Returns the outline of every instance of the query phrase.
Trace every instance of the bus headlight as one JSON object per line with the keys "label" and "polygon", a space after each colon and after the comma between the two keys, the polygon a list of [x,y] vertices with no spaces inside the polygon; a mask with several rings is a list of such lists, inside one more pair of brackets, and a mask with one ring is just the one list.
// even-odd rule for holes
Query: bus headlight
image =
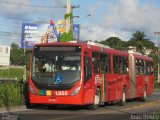
{"label": "bus headlight", "polygon": [[71,94],[71,96],[77,95],[79,92],[81,88],[81,86],[77,87]]}
{"label": "bus headlight", "polygon": [[36,93],[32,86],[30,84],[29,86],[29,90],[32,94],[36,95]]}

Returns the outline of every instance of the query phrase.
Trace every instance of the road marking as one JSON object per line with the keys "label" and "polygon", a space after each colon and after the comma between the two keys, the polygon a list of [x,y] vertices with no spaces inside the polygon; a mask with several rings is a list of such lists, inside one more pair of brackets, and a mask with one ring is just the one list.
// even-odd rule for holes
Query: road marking
{"label": "road marking", "polygon": [[155,95],[160,95],[160,92],[154,92],[156,93],[152,93]]}
{"label": "road marking", "polygon": [[130,110],[140,108],[138,109],[143,108],[148,108],[148,107],[160,105],[160,100],[152,102],[151,102],[139,105],[134,106],[127,108],[121,109],[124,110]]}

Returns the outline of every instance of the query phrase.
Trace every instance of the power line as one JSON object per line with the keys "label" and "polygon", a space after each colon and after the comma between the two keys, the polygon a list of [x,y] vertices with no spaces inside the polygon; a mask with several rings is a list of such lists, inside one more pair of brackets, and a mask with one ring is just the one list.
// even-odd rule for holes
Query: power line
{"label": "power line", "polygon": [[10,32],[0,31],[0,33],[5,34],[12,34],[21,35],[21,34],[13,32]]}
{"label": "power line", "polygon": [[73,22],[75,22],[76,23],[85,19],[89,17],[90,16],[92,15],[88,12],[88,11],[83,9],[79,6],[77,7],[81,9],[80,10],[79,13],[83,16],[78,18],[81,18]]}
{"label": "power line", "polygon": [[[9,36],[13,37],[11,36],[16,37],[21,37],[21,34],[17,35],[17,32],[16,34],[14,33],[6,33],[2,32],[2,34],[0,31],[0,35],[6,36]],[[37,35],[31,38],[40,38],[44,35],[39,36],[41,35]],[[3,36],[1,36],[1,37],[2,37]]]}
{"label": "power line", "polygon": [[0,26],[12,27],[15,28],[22,28],[17,26],[12,26],[4,24],[0,24]]}
{"label": "power line", "polygon": [[88,15],[81,17],[79,20],[75,21],[76,23],[86,19],[90,16],[91,16],[89,13]]}
{"label": "power line", "polygon": [[1,14],[0,15],[0,16],[4,18],[17,20],[24,21],[32,21],[33,19],[28,20],[19,18],[11,17]]}
{"label": "power line", "polygon": [[[4,22],[8,24],[15,24],[15,21],[11,21],[6,19],[4,20],[0,20],[0,23],[4,23]],[[18,21],[20,22],[16,21],[16,25],[19,24],[17,25],[22,25],[22,22]]]}
{"label": "power line", "polygon": [[42,8],[50,8],[48,9],[55,8],[65,8],[65,6],[61,7],[63,6],[35,6],[27,4],[16,3],[10,2],[6,2],[6,1],[2,3],[6,4],[10,4],[18,6],[20,5],[21,6],[31,7]]}
{"label": "power line", "polygon": [[80,8],[80,10],[84,12],[85,14],[87,14],[85,13],[90,14],[87,10]]}
{"label": "power line", "polygon": [[20,37],[20,34],[19,36],[14,34],[6,34],[0,33],[0,35],[1,37],[6,36],[16,37]]}

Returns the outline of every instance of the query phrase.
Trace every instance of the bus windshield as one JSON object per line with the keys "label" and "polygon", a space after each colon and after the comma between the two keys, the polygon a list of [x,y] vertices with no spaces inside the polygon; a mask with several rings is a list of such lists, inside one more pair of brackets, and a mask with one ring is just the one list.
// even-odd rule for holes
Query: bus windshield
{"label": "bus windshield", "polygon": [[32,79],[38,88],[43,89],[59,89],[59,85],[60,87],[70,85],[70,86],[74,84],[78,81],[80,80],[81,70],[80,64],[81,62],[81,56],[80,52],[58,52],[50,51],[40,52],[36,51],[33,56],[32,63]]}

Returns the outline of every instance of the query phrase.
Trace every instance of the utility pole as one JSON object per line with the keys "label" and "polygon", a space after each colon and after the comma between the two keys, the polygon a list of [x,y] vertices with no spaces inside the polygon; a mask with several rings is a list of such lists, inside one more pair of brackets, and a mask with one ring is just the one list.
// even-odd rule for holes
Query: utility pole
{"label": "utility pole", "polygon": [[27,74],[26,67],[26,40],[25,36],[26,38],[26,33],[24,33],[24,52],[23,50],[24,54],[23,58],[24,56],[23,60],[24,58],[23,63],[24,67],[23,76],[23,82],[26,82],[26,72]]}
{"label": "utility pole", "polygon": [[[73,18],[79,18],[79,16],[73,16],[72,15],[72,19],[70,15],[70,17],[67,17],[66,20],[66,33],[69,33],[71,27],[73,27]],[[74,5],[72,7],[71,2],[71,0],[67,0],[66,10],[66,14],[71,14],[72,13],[72,9],[76,8],[80,8],[80,5],[76,5],[78,6]]]}
{"label": "utility pole", "polygon": [[158,52],[157,50],[158,54],[157,53],[158,56],[158,82],[160,85],[160,32],[155,32],[155,35],[157,35],[158,45]]}
{"label": "utility pole", "polygon": [[[71,19],[72,18],[68,17],[66,19],[66,33],[69,33],[71,24]],[[70,9],[72,9],[71,5],[71,1],[69,0],[67,0],[66,10],[66,14],[71,14],[72,10]]]}

